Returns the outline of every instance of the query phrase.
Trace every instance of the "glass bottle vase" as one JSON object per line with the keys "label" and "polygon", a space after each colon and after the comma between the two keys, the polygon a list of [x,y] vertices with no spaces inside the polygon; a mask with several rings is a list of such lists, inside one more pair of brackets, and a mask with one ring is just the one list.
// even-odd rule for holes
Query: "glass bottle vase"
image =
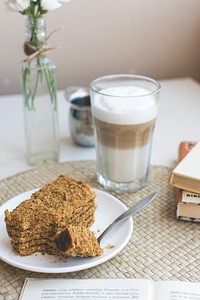
{"label": "glass bottle vase", "polygon": [[27,31],[26,33],[27,37],[24,48],[27,58],[22,66],[22,87],[24,102],[25,125],[26,143],[26,154],[28,163],[32,165],[39,165],[47,163],[57,162],[59,157],[59,142],[58,127],[57,100],[56,77],[55,75],[56,67],[45,55],[46,51],[43,52],[45,40],[45,22],[43,18],[35,20],[27,19]]}

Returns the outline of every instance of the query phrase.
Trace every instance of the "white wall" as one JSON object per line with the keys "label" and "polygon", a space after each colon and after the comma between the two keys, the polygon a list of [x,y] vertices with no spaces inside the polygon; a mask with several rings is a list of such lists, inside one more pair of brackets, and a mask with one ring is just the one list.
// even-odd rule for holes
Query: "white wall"
{"label": "white wall", "polygon": [[[101,75],[116,73],[138,73],[160,79],[174,77],[190,76],[200,81],[200,0],[74,0],[65,4],[59,9],[48,13],[46,17],[48,33],[59,27],[63,28],[53,35],[49,42],[51,46],[60,44],[61,48],[51,52],[50,56],[57,65],[57,79],[59,89],[71,85],[88,85],[91,80]],[[22,47],[24,39],[25,17],[18,13],[5,11],[4,0],[0,0],[0,94],[21,92],[20,77],[20,63],[24,57]]]}

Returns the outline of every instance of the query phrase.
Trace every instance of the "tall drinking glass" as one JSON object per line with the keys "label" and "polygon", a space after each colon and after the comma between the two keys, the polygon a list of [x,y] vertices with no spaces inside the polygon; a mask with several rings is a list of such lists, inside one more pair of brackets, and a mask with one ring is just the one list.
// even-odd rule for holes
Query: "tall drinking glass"
{"label": "tall drinking glass", "polygon": [[92,112],[95,132],[97,171],[97,180],[105,189],[120,192],[125,192],[136,191],[147,184],[152,144],[153,133],[158,112],[158,101],[160,90],[160,86],[158,82],[151,78],[135,75],[125,75],[111,75],[98,78],[92,82],[90,88]]}

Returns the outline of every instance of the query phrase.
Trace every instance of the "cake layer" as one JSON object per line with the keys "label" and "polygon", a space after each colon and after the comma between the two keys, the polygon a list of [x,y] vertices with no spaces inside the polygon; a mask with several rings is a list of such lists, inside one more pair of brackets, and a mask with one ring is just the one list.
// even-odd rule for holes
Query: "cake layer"
{"label": "cake layer", "polygon": [[[82,219],[78,217],[79,212],[83,213],[91,208],[93,211],[97,208],[94,201],[95,197],[95,192],[83,181],[77,181],[68,177],[61,175],[58,179],[46,185],[38,191],[33,194],[30,199],[24,201],[17,206],[11,213],[7,210],[5,213],[5,220],[9,231],[9,226],[13,225],[13,226],[21,231],[32,228],[39,223],[40,224],[52,223],[60,224],[64,221],[65,225],[72,222],[81,223]],[[91,220],[86,224],[83,225],[91,226]],[[82,200],[81,197],[81,192],[82,194]]]}
{"label": "cake layer", "polygon": [[[10,234],[10,236],[14,242],[19,243],[25,243],[32,240],[34,236],[35,239],[44,238],[46,238],[50,239],[58,230],[61,230],[65,228],[67,224],[65,222],[65,226],[63,227],[55,228],[55,226],[44,227],[36,226],[31,230],[31,229],[26,230],[21,232],[17,229],[12,226],[12,227],[7,229]],[[94,217],[92,212],[90,211],[89,211],[82,216],[83,221],[82,223],[85,228],[87,226],[83,224],[88,224],[88,221],[90,221],[90,223],[93,223]],[[86,218],[85,222],[84,219],[84,218]],[[73,226],[77,226],[76,224]],[[78,225],[81,226],[83,226],[82,225]]]}
{"label": "cake layer", "polygon": [[[39,245],[39,243],[34,245],[31,245],[31,246],[27,244],[22,246],[11,242],[12,248],[18,253],[22,256],[25,256],[30,255],[37,252],[40,252],[44,254],[48,252],[46,252],[47,245],[46,243],[42,243],[42,241]],[[46,242],[48,242],[47,240]]]}
{"label": "cake layer", "polygon": [[64,229],[65,228],[67,224],[80,225],[87,227],[89,227],[93,224],[94,220],[94,214],[96,206],[90,201],[83,209],[78,211],[79,212],[74,213],[73,218],[68,218],[61,221],[56,220],[56,218],[53,222],[51,219],[44,219],[43,222],[37,222],[30,227],[30,228],[23,230],[22,229],[17,227],[14,223],[10,224],[7,224],[7,233],[8,231],[10,237],[16,240],[19,239],[24,239],[29,240],[27,239],[32,239],[32,235],[39,235],[39,234],[43,236],[46,233],[52,233],[51,236],[58,230]]}

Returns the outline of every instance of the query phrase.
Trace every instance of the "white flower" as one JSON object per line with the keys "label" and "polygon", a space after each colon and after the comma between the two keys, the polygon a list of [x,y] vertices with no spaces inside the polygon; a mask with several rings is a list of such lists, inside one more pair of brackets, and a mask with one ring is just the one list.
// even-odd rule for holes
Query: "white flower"
{"label": "white flower", "polygon": [[41,5],[43,9],[48,11],[56,9],[60,7],[61,5],[58,0],[42,0],[41,3]]}
{"label": "white flower", "polygon": [[[26,10],[30,5],[30,1],[36,2],[36,6],[38,1],[39,0],[7,0],[5,3],[8,8],[15,11],[22,12]],[[41,7],[46,11],[50,11],[58,8],[62,6],[63,3],[70,2],[70,0],[40,0],[41,4]]]}
{"label": "white flower", "polygon": [[30,4],[30,0],[7,0],[6,3],[5,3],[8,8],[12,10],[21,12],[28,8]]}
{"label": "white flower", "polygon": [[69,0],[41,0],[41,5],[43,9],[48,11],[56,9],[60,7],[61,5],[62,7],[62,3],[71,1]]}

